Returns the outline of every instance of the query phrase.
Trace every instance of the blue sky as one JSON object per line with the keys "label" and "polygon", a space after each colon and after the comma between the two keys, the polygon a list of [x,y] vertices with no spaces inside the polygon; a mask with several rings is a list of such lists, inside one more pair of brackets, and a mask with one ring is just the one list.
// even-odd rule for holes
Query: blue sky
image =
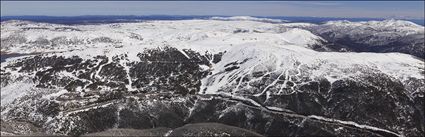
{"label": "blue sky", "polygon": [[89,2],[77,1],[58,1],[54,2],[28,1],[1,1],[1,16],[32,15],[65,16],[94,15],[218,15],[233,16],[237,15],[256,16],[303,16],[326,17],[378,17],[383,18],[394,17],[405,17],[424,18],[424,1],[410,1],[406,2],[400,1],[392,1],[388,2],[378,1],[313,1],[286,1],[276,2],[248,1],[183,1],[160,1],[156,2],[152,1],[128,1],[124,2],[110,1],[93,1]]}

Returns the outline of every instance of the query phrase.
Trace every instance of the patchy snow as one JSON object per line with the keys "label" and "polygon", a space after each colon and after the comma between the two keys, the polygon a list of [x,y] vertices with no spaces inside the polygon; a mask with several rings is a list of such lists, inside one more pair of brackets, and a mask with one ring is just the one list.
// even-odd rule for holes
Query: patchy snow
{"label": "patchy snow", "polygon": [[30,92],[32,92],[36,89],[34,89],[35,85],[31,82],[27,81],[18,81],[20,82],[15,82],[4,87],[1,87],[1,106],[5,106],[14,101],[14,100],[19,98],[22,97]]}

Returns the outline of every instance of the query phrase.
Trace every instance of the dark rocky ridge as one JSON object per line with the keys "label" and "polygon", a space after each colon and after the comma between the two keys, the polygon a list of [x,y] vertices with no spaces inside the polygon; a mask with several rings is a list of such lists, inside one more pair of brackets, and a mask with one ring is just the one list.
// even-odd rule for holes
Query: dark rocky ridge
{"label": "dark rocky ridge", "polygon": [[262,137],[262,135],[260,135],[254,132],[244,129],[236,127],[228,126],[223,124],[215,123],[198,123],[196,124],[188,124],[182,127],[173,130],[167,135],[170,136],[241,136],[246,137],[244,136],[251,137]]}
{"label": "dark rocky ridge", "polygon": [[[5,67],[28,75],[35,74],[31,79],[40,90],[16,100],[10,105],[1,108],[2,112],[6,112],[1,120],[8,121],[23,121],[31,124],[46,133],[53,134],[80,135],[95,132],[99,132],[114,128],[148,129],[158,127],[177,128],[190,123],[216,122],[251,130],[266,136],[394,136],[400,134],[408,136],[424,136],[424,117],[423,106],[424,80],[413,79],[403,83],[385,74],[366,69],[363,74],[331,83],[325,78],[321,79],[304,79],[305,84],[297,83],[296,91],[292,94],[273,95],[268,99],[264,96],[251,96],[243,93],[256,93],[266,88],[264,84],[274,79],[277,74],[273,74],[256,82],[251,90],[241,89],[235,93],[263,105],[257,106],[248,101],[223,95],[196,95],[200,90],[201,84],[200,80],[209,74],[209,70],[200,69],[199,65],[209,66],[211,62],[217,63],[223,54],[202,54],[189,50],[183,51],[190,57],[188,58],[175,48],[164,48],[162,49],[148,49],[138,55],[141,61],[127,62],[125,54],[109,58],[105,56],[98,56],[92,59],[84,60],[77,56],[71,57],[40,55],[19,60]],[[387,130],[392,132],[362,128],[357,126],[336,121],[328,121],[315,118],[314,116],[319,116],[346,121],[352,121],[362,125],[367,125]],[[2,88],[20,78],[10,78],[10,74],[1,70]],[[42,98],[47,94],[58,92],[62,88],[66,89],[66,93],[56,97]],[[245,61],[240,61],[226,66],[233,69],[225,70],[232,71]],[[263,74],[254,74],[240,79],[246,83],[252,78]],[[270,106],[282,108],[287,111],[278,111],[269,109],[263,106]],[[129,83],[136,90],[128,89]],[[224,87],[221,92],[230,92]],[[73,75],[63,75],[64,71]],[[125,68],[129,68],[128,75]],[[273,90],[278,87],[269,87]]]}
{"label": "dark rocky ridge", "polygon": [[120,136],[128,136],[139,137],[152,136],[161,137],[167,134],[168,131],[173,130],[169,128],[154,128],[152,129],[137,130],[135,129],[110,129],[105,131],[93,133],[87,134],[82,136]]}

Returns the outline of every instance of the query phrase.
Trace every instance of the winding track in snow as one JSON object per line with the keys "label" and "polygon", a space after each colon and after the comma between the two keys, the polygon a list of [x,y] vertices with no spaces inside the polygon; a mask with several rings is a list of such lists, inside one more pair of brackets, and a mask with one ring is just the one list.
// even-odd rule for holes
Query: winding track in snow
{"label": "winding track in snow", "polygon": [[[280,108],[282,109],[281,110],[275,109],[271,109],[262,105],[251,99],[233,95],[229,95],[228,93],[222,93],[224,94],[219,94],[216,96],[212,96],[218,99],[223,99],[223,100],[239,102],[248,107],[258,109],[272,113],[293,117],[298,117],[300,118],[313,120],[323,122],[337,123],[345,126],[350,127],[368,130],[368,131],[373,132],[380,134],[382,134],[379,132],[384,132],[386,137],[388,135],[401,137],[402,135],[398,133],[389,130],[376,127],[368,125],[359,124],[355,122],[351,121],[346,121],[330,118],[314,115],[308,115],[308,116],[297,114],[289,110]],[[254,105],[250,105],[244,102],[249,102],[253,104]]]}

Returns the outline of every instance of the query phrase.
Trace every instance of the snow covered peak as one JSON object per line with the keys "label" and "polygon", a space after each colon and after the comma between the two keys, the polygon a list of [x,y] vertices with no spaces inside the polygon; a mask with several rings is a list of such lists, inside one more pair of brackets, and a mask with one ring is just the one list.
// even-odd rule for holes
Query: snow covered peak
{"label": "snow covered peak", "polygon": [[334,21],[328,21],[324,24],[331,25],[345,25],[353,23],[354,22],[351,22],[347,20],[336,20]]}
{"label": "snow covered peak", "polygon": [[388,20],[380,21],[369,21],[368,23],[372,25],[383,26],[390,27],[388,26],[399,27],[420,27],[418,28],[422,27],[423,29],[423,26],[421,26],[410,21],[402,20],[390,19],[386,19]]}
{"label": "snow covered peak", "polygon": [[405,32],[411,31],[419,33],[424,33],[424,26],[419,25],[409,21],[392,19],[387,19],[389,20],[377,21],[367,21],[355,22],[351,22],[346,20],[334,21],[329,21],[324,24],[325,25],[330,25],[344,27],[369,27],[378,30],[394,30],[398,31]]}
{"label": "snow covered peak", "polygon": [[310,31],[302,29],[296,28],[294,28],[282,33],[282,37],[289,41],[293,42],[295,44],[303,46],[307,48],[310,46],[317,44],[320,44],[321,41],[325,41],[324,39],[318,36],[311,33]]}
{"label": "snow covered peak", "polygon": [[254,17],[248,16],[233,16],[231,17],[213,17],[209,18],[212,20],[216,20],[231,21],[254,21],[263,22],[276,23],[280,23],[287,22],[289,21],[277,19],[261,18]]}
{"label": "snow covered peak", "polygon": [[390,19],[385,19],[387,20],[379,21],[367,21],[353,22],[346,20],[342,20],[330,21],[326,22],[326,24],[343,25],[350,25],[357,24],[368,25],[385,26],[407,26],[420,27],[420,25],[418,25],[412,22],[404,20]]}

